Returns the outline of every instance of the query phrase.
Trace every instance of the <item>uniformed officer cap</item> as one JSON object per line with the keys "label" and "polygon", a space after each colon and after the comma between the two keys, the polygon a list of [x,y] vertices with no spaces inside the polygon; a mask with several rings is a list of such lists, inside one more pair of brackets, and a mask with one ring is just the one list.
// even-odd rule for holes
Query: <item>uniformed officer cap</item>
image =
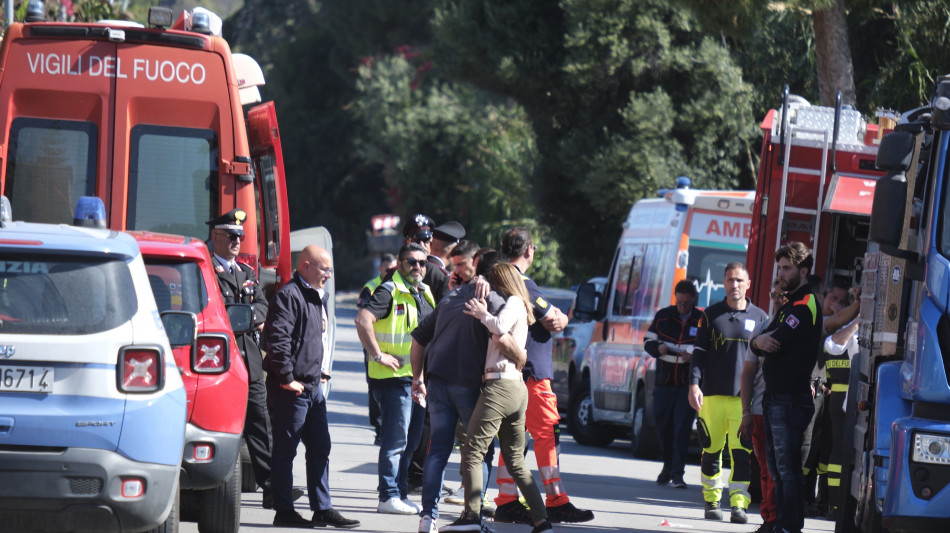
{"label": "uniformed officer cap", "polygon": [[433,237],[442,241],[453,243],[458,243],[466,234],[464,227],[459,222],[453,221],[448,221],[432,229],[432,233]]}
{"label": "uniformed officer cap", "polygon": [[206,222],[212,229],[221,229],[237,235],[243,235],[243,224],[247,216],[244,210],[237,208]]}
{"label": "uniformed officer cap", "polygon": [[434,220],[423,214],[417,214],[404,224],[403,229],[403,234],[406,239],[411,240],[415,242],[428,240],[432,238],[432,228],[435,224]]}

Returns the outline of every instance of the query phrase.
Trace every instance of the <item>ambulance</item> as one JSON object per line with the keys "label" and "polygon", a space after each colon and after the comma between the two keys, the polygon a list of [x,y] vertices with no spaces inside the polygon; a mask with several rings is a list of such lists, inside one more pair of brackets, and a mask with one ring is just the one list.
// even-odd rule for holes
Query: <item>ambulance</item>
{"label": "ambulance", "polygon": [[658,450],[652,404],[653,376],[656,360],[644,351],[644,335],[658,310],[674,304],[673,287],[683,279],[693,280],[699,294],[698,307],[706,307],[724,298],[723,278],[725,266],[731,262],[745,262],[750,233],[754,191],[691,190],[688,178],[680,177],[674,190],[661,191],[662,197],[641,200],[633,206],[625,222],[607,281],[599,291],[595,283],[585,283],[578,288],[574,311],[575,319],[595,321],[591,338],[576,340],[589,344],[577,368],[572,370],[573,382],[568,411],[568,425],[575,440],[582,445],[606,446],[619,435],[630,434],[632,451],[636,456],[655,456]]}

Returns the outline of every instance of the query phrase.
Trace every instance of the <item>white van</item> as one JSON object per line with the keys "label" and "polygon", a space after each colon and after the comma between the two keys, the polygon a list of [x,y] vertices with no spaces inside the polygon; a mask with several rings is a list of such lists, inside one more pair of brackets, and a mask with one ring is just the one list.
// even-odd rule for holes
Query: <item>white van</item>
{"label": "white van", "polygon": [[731,262],[744,262],[750,233],[754,191],[718,191],[689,189],[688,179],[680,178],[675,189],[665,192],[661,198],[641,200],[632,207],[616,250],[607,282],[600,291],[595,284],[587,283],[578,288],[574,311],[575,319],[596,321],[590,339],[576,339],[576,343],[589,344],[578,367],[570,370],[572,384],[569,407],[568,424],[574,439],[583,445],[606,446],[620,434],[631,433],[633,453],[638,456],[654,456],[658,450],[652,404],[654,360],[643,350],[644,336],[657,310],[674,304],[673,287],[682,279],[693,279],[699,294],[698,307],[705,307],[722,299],[725,295],[722,284],[725,266]]}

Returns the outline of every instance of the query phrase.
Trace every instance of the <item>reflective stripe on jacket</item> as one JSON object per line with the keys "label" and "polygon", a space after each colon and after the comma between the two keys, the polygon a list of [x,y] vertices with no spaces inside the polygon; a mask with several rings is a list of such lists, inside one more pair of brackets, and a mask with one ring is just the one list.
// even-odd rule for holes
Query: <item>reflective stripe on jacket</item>
{"label": "reflective stripe on jacket", "polygon": [[[373,325],[375,336],[381,352],[402,358],[404,363],[397,371],[371,360],[368,369],[370,379],[385,379],[397,377],[412,377],[412,369],[410,361],[411,338],[410,333],[419,323],[418,311],[415,300],[407,285],[397,270],[391,279],[380,286],[392,294],[392,301],[389,314],[385,317],[376,321]],[[430,305],[435,306],[433,297],[429,288],[423,284],[423,295]]]}

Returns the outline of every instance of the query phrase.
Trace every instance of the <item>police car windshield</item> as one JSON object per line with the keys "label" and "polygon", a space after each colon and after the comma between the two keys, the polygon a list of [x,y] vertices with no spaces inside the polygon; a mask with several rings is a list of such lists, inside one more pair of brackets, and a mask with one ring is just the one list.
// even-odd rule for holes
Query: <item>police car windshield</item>
{"label": "police car windshield", "polygon": [[20,251],[16,254],[0,252],[0,334],[43,334],[72,335],[97,333],[115,328],[131,319],[138,306],[134,287],[128,267],[123,260],[41,255],[25,255]]}

